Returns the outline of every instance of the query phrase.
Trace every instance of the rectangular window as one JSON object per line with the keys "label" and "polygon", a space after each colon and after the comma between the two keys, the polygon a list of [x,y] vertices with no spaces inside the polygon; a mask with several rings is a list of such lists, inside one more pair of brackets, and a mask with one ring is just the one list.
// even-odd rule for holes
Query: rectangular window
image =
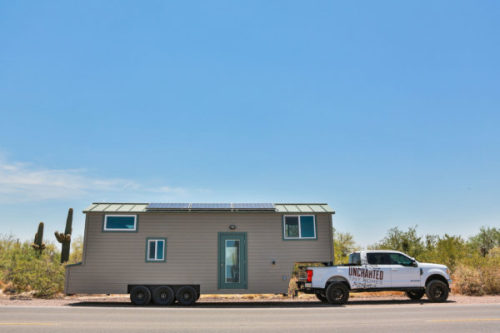
{"label": "rectangular window", "polygon": [[146,247],[147,251],[146,256],[146,261],[151,262],[160,262],[165,261],[166,256],[165,253],[165,247],[166,239],[162,238],[160,239],[156,239],[148,238],[147,241]]}
{"label": "rectangular window", "polygon": [[389,265],[390,263],[390,257],[388,253],[367,253],[367,258],[368,264],[373,265]]}
{"label": "rectangular window", "polygon": [[226,240],[225,243],[225,283],[240,283],[240,240]]}
{"label": "rectangular window", "polygon": [[137,215],[105,215],[104,220],[104,226],[103,231],[137,231]]}
{"label": "rectangular window", "polygon": [[355,265],[361,265],[361,260],[360,253],[351,253],[349,256],[348,264]]}
{"label": "rectangular window", "polygon": [[403,255],[399,253],[390,253],[389,256],[390,256],[391,264],[394,265],[411,266],[412,264],[412,260],[406,256]]}
{"label": "rectangular window", "polygon": [[316,230],[315,215],[306,215],[292,216],[288,215],[284,217],[284,239],[316,239]]}

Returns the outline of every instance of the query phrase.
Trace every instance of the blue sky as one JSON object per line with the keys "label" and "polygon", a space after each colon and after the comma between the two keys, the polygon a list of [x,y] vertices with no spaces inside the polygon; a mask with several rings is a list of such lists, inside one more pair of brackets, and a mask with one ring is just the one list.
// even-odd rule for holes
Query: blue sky
{"label": "blue sky", "polygon": [[351,232],[362,246],[381,239],[388,228],[418,225],[421,233],[472,235],[483,225],[500,226],[500,3],[496,1],[358,1],[354,2],[230,1],[105,1],[48,1],[44,2],[0,1],[0,233],[11,233],[25,239],[33,237],[38,221],[45,221],[47,236],[63,228],[68,206],[76,209],[74,235],[83,233],[83,208],[93,201],[182,202],[327,202],[337,211],[333,225],[340,231]]}

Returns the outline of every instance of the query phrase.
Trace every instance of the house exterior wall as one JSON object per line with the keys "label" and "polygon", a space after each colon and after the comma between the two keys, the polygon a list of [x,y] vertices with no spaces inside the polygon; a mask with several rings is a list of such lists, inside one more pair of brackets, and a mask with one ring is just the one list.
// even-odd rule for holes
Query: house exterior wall
{"label": "house exterior wall", "polygon": [[[317,240],[283,240],[283,215],[278,213],[211,213],[138,213],[137,232],[103,232],[104,213],[87,213],[85,227],[83,260],[81,265],[69,265],[66,270],[66,279],[65,292],[69,294],[78,293],[127,293],[127,284],[200,284],[201,293],[286,293],[293,268],[294,262],[304,262],[333,261],[331,214],[316,214]],[[234,232],[246,232],[248,260],[248,289],[218,289],[218,232],[230,232],[229,225],[236,225]],[[146,241],[148,237],[166,238],[166,262],[145,262]]]}

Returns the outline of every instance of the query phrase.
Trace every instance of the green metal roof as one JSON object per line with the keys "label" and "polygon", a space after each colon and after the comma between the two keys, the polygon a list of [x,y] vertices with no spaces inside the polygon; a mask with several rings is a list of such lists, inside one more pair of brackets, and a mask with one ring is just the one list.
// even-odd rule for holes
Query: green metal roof
{"label": "green metal roof", "polygon": [[[140,213],[151,212],[147,208],[150,203],[93,203],[82,212],[87,213],[94,212],[105,213]],[[326,213],[335,214],[335,212],[327,203],[274,203],[275,213],[290,214],[317,213]],[[166,211],[179,211],[188,212],[192,209],[186,208],[187,209],[165,210]],[[224,211],[234,212],[245,211],[244,209],[232,209]],[[201,211],[221,211],[214,209],[202,209]],[[269,212],[269,208],[266,210],[262,210]],[[200,211],[200,209],[195,210]]]}
{"label": "green metal roof", "polygon": [[148,203],[93,203],[83,211],[84,213],[91,212],[98,212],[121,213],[125,213],[129,212],[131,213],[146,212],[146,208],[148,205]]}
{"label": "green metal roof", "polygon": [[284,203],[282,204],[275,204],[276,212],[281,213],[330,213],[334,214],[335,212],[328,204],[324,203]]}

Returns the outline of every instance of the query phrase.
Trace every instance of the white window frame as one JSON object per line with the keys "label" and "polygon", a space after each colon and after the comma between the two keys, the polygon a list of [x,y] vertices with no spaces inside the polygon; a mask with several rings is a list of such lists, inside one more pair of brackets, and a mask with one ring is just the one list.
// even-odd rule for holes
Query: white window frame
{"label": "white window frame", "polygon": [[[156,261],[161,262],[166,261],[166,239],[162,238],[151,238],[147,240],[147,247],[146,260],[149,262],[154,262]],[[163,259],[158,259],[158,242],[163,242]],[[155,250],[154,259],[151,259],[149,255],[150,255],[149,250],[150,252],[150,244],[151,242],[155,242]]]}
{"label": "white window frame", "polygon": [[[306,215],[300,214],[302,215],[284,215],[283,218],[283,239],[288,240],[311,239],[317,239],[316,220],[316,219],[315,215]],[[301,230],[301,217],[309,217],[309,216],[313,217],[313,221],[314,235],[313,237],[302,237]],[[297,217],[298,221],[299,237],[287,237],[286,230],[286,218],[289,217]]]}
{"label": "white window frame", "polygon": [[[104,220],[103,231],[107,231],[111,232],[115,231],[128,232],[133,232],[137,231],[137,215],[131,215],[113,214],[107,214],[104,216]],[[121,229],[113,228],[108,228],[107,225],[107,221],[108,217],[133,217],[134,219],[134,227],[133,229],[119,228]]]}

